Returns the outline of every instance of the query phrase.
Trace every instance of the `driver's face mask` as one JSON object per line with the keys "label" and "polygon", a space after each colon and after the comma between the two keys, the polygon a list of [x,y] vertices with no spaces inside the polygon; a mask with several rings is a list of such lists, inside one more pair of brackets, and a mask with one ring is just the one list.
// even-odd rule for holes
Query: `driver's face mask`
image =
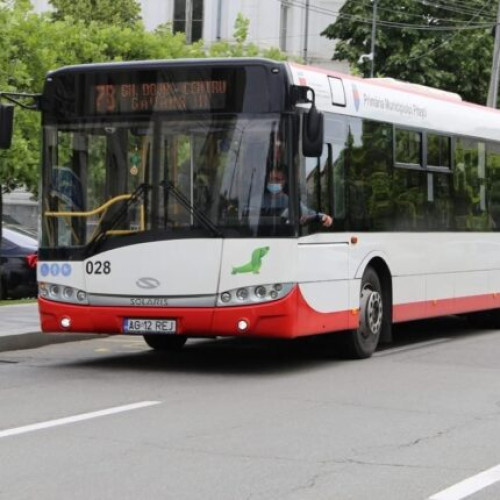
{"label": "driver's face mask", "polygon": [[271,194],[279,194],[283,189],[282,183],[276,182],[271,182],[267,184],[267,188],[268,190]]}

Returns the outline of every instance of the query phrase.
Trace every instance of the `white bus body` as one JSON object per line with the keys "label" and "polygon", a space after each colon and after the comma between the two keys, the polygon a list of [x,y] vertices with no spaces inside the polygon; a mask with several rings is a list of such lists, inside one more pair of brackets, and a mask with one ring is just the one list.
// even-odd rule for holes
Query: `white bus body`
{"label": "white bus body", "polygon": [[[87,331],[107,333],[133,333],[163,335],[161,328],[171,329],[181,336],[257,336],[290,338],[333,331],[356,330],[366,312],[360,300],[363,277],[368,267],[377,270],[383,288],[384,304],[390,302],[384,321],[397,322],[500,308],[500,238],[496,231],[391,231],[335,230],[335,219],[333,230],[286,238],[214,238],[170,239],[112,248],[80,260],[39,259],[38,280],[42,285],[41,304],[42,326],[45,331]],[[499,140],[500,112],[464,102],[456,95],[382,79],[366,80],[294,64],[284,63],[292,84],[314,89],[316,107],[328,119],[340,116],[382,122],[407,129],[426,131],[451,137],[460,136],[483,142]],[[153,323],[138,323],[137,333],[123,326],[130,318]],[[155,326],[153,321],[172,320],[173,324]],[[82,305],[72,298],[82,291]],[[236,295],[237,290],[246,290],[241,301]],[[362,357],[372,354],[369,350],[357,353]],[[307,111],[309,104],[298,104]]]}

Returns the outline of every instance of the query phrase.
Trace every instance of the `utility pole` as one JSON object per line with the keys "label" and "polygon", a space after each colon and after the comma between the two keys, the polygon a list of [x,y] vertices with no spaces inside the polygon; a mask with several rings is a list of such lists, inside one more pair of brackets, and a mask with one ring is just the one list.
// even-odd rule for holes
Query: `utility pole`
{"label": "utility pole", "polygon": [[488,96],[487,101],[487,106],[495,108],[497,107],[498,93],[499,81],[500,59],[500,0],[497,13],[497,19],[495,29],[495,38],[493,55],[492,66]]}
{"label": "utility pole", "polygon": [[185,30],[186,42],[188,45],[192,44],[192,33],[193,11],[193,4],[192,0],[186,0],[185,23]]}
{"label": "utility pole", "polygon": [[305,18],[304,37],[304,41],[303,56],[304,62],[307,66],[308,62],[308,34],[309,16],[309,12],[310,0],[306,0],[305,7]]}
{"label": "utility pole", "polygon": [[372,0],[373,2],[372,28],[371,35],[371,49],[370,53],[371,63],[370,77],[373,78],[374,76],[375,61],[376,29],[377,8],[378,0]]}

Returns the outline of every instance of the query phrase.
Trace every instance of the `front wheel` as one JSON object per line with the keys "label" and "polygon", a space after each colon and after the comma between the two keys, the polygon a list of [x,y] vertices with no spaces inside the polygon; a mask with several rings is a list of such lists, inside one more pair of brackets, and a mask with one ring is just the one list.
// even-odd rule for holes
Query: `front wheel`
{"label": "front wheel", "polygon": [[148,346],[155,350],[164,351],[178,351],[183,347],[187,340],[187,336],[177,335],[164,336],[160,335],[144,335],[143,337],[145,341]]}
{"label": "front wheel", "polygon": [[344,352],[349,358],[361,359],[370,357],[375,351],[378,345],[383,328],[389,318],[384,318],[384,312],[388,309],[384,303],[384,296],[378,275],[372,267],[368,267],[363,276],[361,284],[359,316],[360,316],[358,328],[343,335]]}

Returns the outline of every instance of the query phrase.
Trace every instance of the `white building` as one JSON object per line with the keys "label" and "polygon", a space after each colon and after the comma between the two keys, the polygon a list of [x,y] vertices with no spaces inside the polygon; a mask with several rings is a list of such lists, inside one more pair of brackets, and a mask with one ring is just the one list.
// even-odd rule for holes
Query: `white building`
{"label": "white building", "polygon": [[[236,18],[239,13],[250,20],[248,42],[252,42],[262,48],[277,47],[291,56],[301,58],[310,64],[348,71],[348,65],[331,61],[335,42],[319,35],[327,26],[335,21],[338,12],[345,0],[191,0],[193,8],[193,39],[202,38],[207,46],[218,40],[232,40]],[[185,15],[187,0],[138,0],[142,7],[142,18],[147,29],[152,31],[159,23],[172,23],[175,30],[185,31]],[[39,12],[50,9],[49,0],[32,0],[35,10]]]}

